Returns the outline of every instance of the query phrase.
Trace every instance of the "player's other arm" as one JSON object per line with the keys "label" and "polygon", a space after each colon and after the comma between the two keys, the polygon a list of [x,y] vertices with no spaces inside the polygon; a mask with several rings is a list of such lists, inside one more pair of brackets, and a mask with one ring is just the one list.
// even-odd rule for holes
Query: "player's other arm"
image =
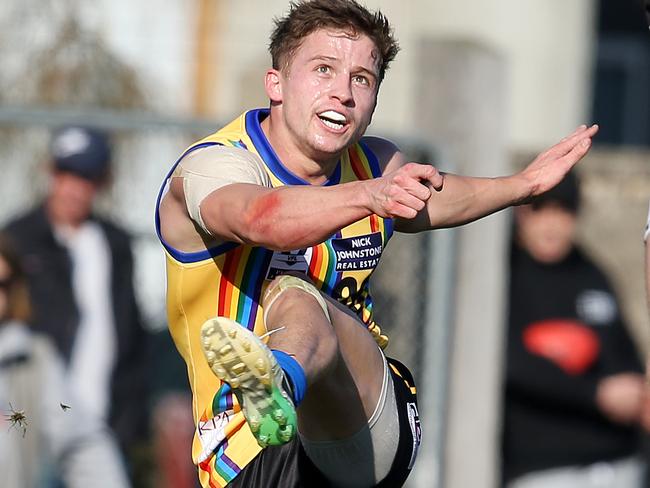
{"label": "player's other arm", "polygon": [[[433,188],[431,184],[423,179],[420,186],[425,186],[433,189],[424,207],[414,217],[398,218],[395,223],[395,229],[402,232],[417,232],[431,229],[458,226],[475,220],[512,205],[524,203],[556,186],[571,168],[587,153],[591,145],[591,139],[598,130],[597,126],[587,127],[581,126],[572,134],[542,153],[522,171],[506,177],[484,178],[444,174],[444,181],[439,189]],[[374,139],[368,142],[385,164],[384,174],[387,176],[401,169],[406,163],[404,157],[396,148],[385,141]]]}

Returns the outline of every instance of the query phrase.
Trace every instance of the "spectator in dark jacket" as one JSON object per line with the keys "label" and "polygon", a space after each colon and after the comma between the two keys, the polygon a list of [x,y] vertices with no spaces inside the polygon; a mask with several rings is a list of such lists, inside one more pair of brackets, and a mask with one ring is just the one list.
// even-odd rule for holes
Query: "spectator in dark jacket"
{"label": "spectator in dark jacket", "polygon": [[623,322],[617,300],[605,274],[574,242],[579,196],[577,175],[571,172],[562,183],[530,205],[515,209],[515,228],[511,259],[509,326],[507,350],[504,430],[503,441],[503,474],[509,488],[584,487],[639,488],[642,484],[644,467],[639,455],[639,426],[645,407],[642,368],[635,348]]}
{"label": "spectator in dark jacket", "polygon": [[122,229],[92,213],[95,198],[108,182],[111,156],[110,141],[104,133],[87,127],[67,127],[54,134],[51,144],[51,165],[48,191],[43,201],[28,213],[9,223],[5,229],[19,251],[28,280],[33,310],[33,328],[51,337],[66,362],[68,380],[87,411],[106,421],[115,432],[124,453],[144,440],[147,427],[145,353],[147,346],[147,337],[136,302],[133,281],[133,260],[129,235]]}
{"label": "spectator in dark jacket", "polygon": [[125,488],[129,487],[115,441],[102,421],[88,418],[80,404],[69,392],[61,360],[48,338],[32,331],[25,323],[30,314],[30,305],[25,281],[17,255],[0,234],[0,407],[4,414],[0,418],[0,470],[3,488],[40,488],[46,486],[58,486],[59,479],[67,488]]}

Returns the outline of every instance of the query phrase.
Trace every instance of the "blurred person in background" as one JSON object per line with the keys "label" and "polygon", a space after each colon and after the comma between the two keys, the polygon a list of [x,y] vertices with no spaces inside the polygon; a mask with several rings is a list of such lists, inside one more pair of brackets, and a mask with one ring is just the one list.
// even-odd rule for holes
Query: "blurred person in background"
{"label": "blurred person in background", "polygon": [[509,323],[506,364],[505,410],[503,440],[503,473],[507,488],[638,488],[642,486],[645,467],[640,455],[641,427],[648,410],[641,362],[621,316],[619,304],[604,272],[575,243],[579,203],[579,182],[576,172],[570,172],[560,184],[528,205],[515,208],[510,274]]}
{"label": "blurred person in background", "polygon": [[2,432],[0,436],[0,484],[5,488],[33,488],[50,486],[58,480],[71,488],[103,487],[110,488],[128,487],[128,482],[117,446],[109,430],[102,421],[86,416],[82,405],[67,388],[62,360],[47,336],[33,332],[27,324],[30,308],[25,278],[21,270],[17,254],[11,249],[6,238],[0,234],[0,403]]}
{"label": "blurred person in background", "polygon": [[192,415],[192,396],[187,377],[186,367],[175,346],[167,328],[152,335],[151,351],[155,351],[156,363],[156,374],[151,377],[151,444],[156,468],[148,479],[155,488],[195,488],[200,486],[195,467],[190,456],[194,434],[194,423]]}
{"label": "blurred person in background", "polygon": [[18,250],[27,278],[33,309],[33,327],[52,339],[65,362],[67,379],[83,406],[94,418],[107,422],[114,431],[131,469],[136,463],[134,457],[144,451],[148,428],[146,362],[148,335],[143,326],[133,286],[133,260],[130,237],[124,230],[95,214],[93,208],[96,198],[109,182],[111,159],[111,143],[106,133],[88,127],[70,125],[55,132],[51,138],[48,192],[36,207],[9,223],[5,229]]}

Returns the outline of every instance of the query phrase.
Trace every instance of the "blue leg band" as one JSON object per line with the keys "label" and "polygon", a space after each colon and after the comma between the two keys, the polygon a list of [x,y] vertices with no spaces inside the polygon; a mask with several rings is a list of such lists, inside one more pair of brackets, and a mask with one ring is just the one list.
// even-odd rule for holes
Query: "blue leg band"
{"label": "blue leg band", "polygon": [[293,401],[296,408],[301,402],[305,395],[307,387],[306,377],[303,369],[297,361],[291,355],[279,350],[272,350],[272,352],[293,388]]}

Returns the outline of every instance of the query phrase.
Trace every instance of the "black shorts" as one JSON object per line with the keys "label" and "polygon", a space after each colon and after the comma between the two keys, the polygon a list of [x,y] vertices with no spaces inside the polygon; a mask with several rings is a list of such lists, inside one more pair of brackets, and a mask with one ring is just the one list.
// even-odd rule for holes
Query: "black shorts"
{"label": "black shorts", "polygon": [[[246,466],[228,486],[235,488],[330,488],[330,483],[307,456],[298,437],[283,446],[267,447],[252,461]],[[394,488],[402,486],[406,480],[414,463],[420,442],[421,434],[414,381],[408,369],[399,362],[391,358],[387,358],[393,380],[399,419],[400,435],[397,452],[390,471],[386,478],[375,486],[382,488]]]}

